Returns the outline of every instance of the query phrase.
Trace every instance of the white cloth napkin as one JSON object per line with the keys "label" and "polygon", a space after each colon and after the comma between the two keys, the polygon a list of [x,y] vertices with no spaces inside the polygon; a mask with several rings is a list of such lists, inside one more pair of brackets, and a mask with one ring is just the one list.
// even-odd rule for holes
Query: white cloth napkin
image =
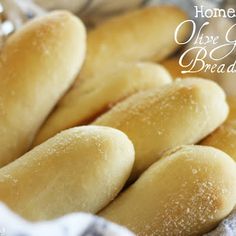
{"label": "white cloth napkin", "polygon": [[[135,234],[129,231],[125,228],[115,224],[93,215],[85,213],[74,213],[60,218],[55,220],[51,221],[36,223],[32,223],[25,220],[13,213],[4,205],[0,203],[0,236],[134,236]],[[204,235],[205,236],[236,236],[236,208],[226,219],[221,222],[217,228],[213,231]]]}
{"label": "white cloth napkin", "polygon": [[209,233],[204,235],[205,236],[235,236],[236,234],[236,209],[224,220],[223,220],[215,230]]}
{"label": "white cloth napkin", "polygon": [[93,215],[85,213],[76,213],[65,216],[56,220],[45,222],[35,223],[31,223],[23,219],[10,211],[7,207],[0,203],[0,236],[134,236],[134,234],[122,227],[107,221],[103,219]]}

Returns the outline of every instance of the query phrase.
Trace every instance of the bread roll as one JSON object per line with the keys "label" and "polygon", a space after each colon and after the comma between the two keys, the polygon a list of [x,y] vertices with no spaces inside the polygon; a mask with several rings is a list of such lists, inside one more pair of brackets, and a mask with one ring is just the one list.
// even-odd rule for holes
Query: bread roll
{"label": "bread roll", "polygon": [[232,159],[224,153],[216,149],[210,147],[196,146],[183,146],[166,154],[163,158],[154,164],[147,170],[143,174],[135,183],[119,196],[107,207],[99,215],[117,223],[125,226],[132,230],[139,236],[156,235],[160,236],[171,235],[201,235],[211,230],[225,217],[231,212],[236,203],[236,166]]}
{"label": "bread roll", "polygon": [[[174,52],[178,48],[178,44],[174,40],[174,34],[178,25],[187,19],[187,15],[180,9],[174,6],[166,6],[156,6],[135,10],[113,18],[106,21],[93,30],[88,33],[88,49],[85,63],[79,76],[81,78],[90,78],[99,73],[106,71],[120,63],[143,61],[158,61],[162,60]],[[190,30],[190,25],[185,24],[178,33],[178,40],[181,41],[185,40]]]}
{"label": "bread roll", "polygon": [[36,132],[58,100],[68,88],[73,81],[80,68],[84,58],[85,48],[85,29],[80,20],[69,13],[64,11],[58,11],[31,21],[10,37],[2,51],[0,57],[0,158],[0,166],[7,164],[21,155],[28,149]]}
{"label": "bread roll", "polygon": [[196,143],[216,129],[226,119],[228,112],[228,108],[223,90],[214,82],[202,79],[187,79],[183,80],[178,80],[162,89],[154,89],[142,92],[132,96],[115,106],[108,112],[97,119],[93,124],[113,127],[123,131],[127,134],[134,144],[136,153],[135,162],[131,177],[131,180],[134,179],[153,163],[161,157],[162,153],[168,149],[179,145]]}
{"label": "bread roll", "polygon": [[151,89],[149,88],[159,87],[171,82],[171,78],[169,74],[162,66],[150,63],[132,63],[132,64],[124,66],[113,72],[102,76],[98,76],[92,79],[82,82],[74,87],[61,101],[57,106],[57,107],[40,130],[34,142],[34,145],[41,143],[54,135],[60,131],[78,125],[88,124],[98,116],[111,108],[114,104],[130,95],[142,90]]}
{"label": "bread roll", "polygon": [[230,112],[229,116],[227,120],[223,125],[201,142],[202,145],[212,146],[217,148],[225,152],[229,155],[236,161],[236,98],[234,97],[228,97],[228,101],[230,108]]}
{"label": "bread roll", "polygon": [[6,166],[0,169],[0,199],[16,212],[27,219],[35,221],[40,220],[46,220],[58,217],[71,212],[80,211],[95,213],[100,210],[112,200],[122,188],[130,174],[134,160],[134,150],[132,144],[125,134],[117,130],[106,127],[84,126],[85,127],[73,128],[65,131],[50,139],[46,142],[38,146],[20,158]]}

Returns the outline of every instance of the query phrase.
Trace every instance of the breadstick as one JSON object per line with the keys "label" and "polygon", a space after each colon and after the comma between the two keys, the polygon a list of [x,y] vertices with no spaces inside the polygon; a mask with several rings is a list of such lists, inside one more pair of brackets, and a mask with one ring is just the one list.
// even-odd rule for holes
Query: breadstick
{"label": "breadstick", "polygon": [[202,235],[208,232],[212,229],[231,212],[236,203],[236,166],[233,160],[226,154],[216,149],[210,147],[196,146],[184,146],[171,151],[145,171],[141,177],[130,187],[101,212],[100,216],[119,224],[123,225],[134,231],[139,236],[156,235],[160,236],[171,235]]}
{"label": "breadstick", "polygon": [[[174,40],[175,31],[179,24],[188,19],[186,13],[174,6],[168,6],[161,6],[149,7],[129,12],[106,21],[93,30],[88,33],[88,50],[84,65],[79,76],[79,77],[83,79],[92,77],[98,73],[101,73],[117,66],[117,64],[130,62],[145,61],[161,61],[177,50],[178,45]],[[181,29],[178,35],[178,41],[184,41],[190,32],[190,25],[185,24]]]}
{"label": "breadstick", "polygon": [[40,130],[34,142],[34,145],[41,143],[62,130],[73,127],[77,125],[82,125],[90,123],[98,116],[111,108],[113,105],[132,94],[136,93],[140,91],[162,86],[171,82],[171,77],[167,71],[162,66],[150,63],[132,63],[132,64],[124,66],[113,72],[102,76],[98,76],[92,79],[83,82],[79,84],[61,100],[61,101]]}
{"label": "breadstick", "polygon": [[230,109],[230,113],[228,118],[224,124],[200,143],[203,145],[212,146],[217,148],[225,152],[229,155],[236,161],[236,98],[234,97],[228,97],[228,101]]}
{"label": "breadstick", "polygon": [[228,108],[223,90],[213,81],[201,79],[186,79],[184,80],[178,80],[162,89],[154,89],[142,92],[132,96],[115,106],[109,111],[97,119],[93,124],[98,125],[114,127],[122,131],[127,134],[134,144],[136,155],[135,162],[131,177],[131,181],[141,174],[144,170],[161,157],[163,152],[178,145],[193,144],[198,142],[213,131],[224,122],[228,113]]}
{"label": "breadstick", "polygon": [[36,132],[50,112],[58,100],[70,86],[75,78],[79,70],[84,59],[85,49],[85,30],[81,21],[66,11],[58,11],[31,21],[10,37],[3,49],[0,56],[0,157],[0,167],[17,158],[27,151]]}
{"label": "breadstick", "polygon": [[52,219],[71,212],[80,211],[95,213],[100,210],[110,202],[118,193],[125,183],[131,171],[134,160],[134,150],[132,144],[125,134],[117,130],[106,127],[84,126],[85,127],[73,128],[65,131],[43,143],[10,164],[0,169],[0,199],[16,212],[27,219],[35,221]]}

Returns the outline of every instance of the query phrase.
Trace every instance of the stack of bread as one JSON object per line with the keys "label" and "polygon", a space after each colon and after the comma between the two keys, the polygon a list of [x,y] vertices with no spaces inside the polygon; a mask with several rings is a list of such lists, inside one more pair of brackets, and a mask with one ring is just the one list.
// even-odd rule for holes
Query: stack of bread
{"label": "stack of bread", "polygon": [[[1,51],[0,60],[0,200],[21,216],[31,221],[50,220],[64,215],[68,213],[81,211],[96,214],[126,227],[139,236],[158,235],[200,235],[211,230],[232,211],[236,203],[236,144],[235,140],[236,100],[227,97],[221,87],[212,81],[201,78],[174,79],[174,73],[179,73],[176,66],[166,67],[160,64],[167,60],[176,60],[171,56],[179,49],[173,38],[176,27],[187,18],[186,14],[176,7],[168,6],[158,6],[137,10],[112,18],[86,33],[83,23],[76,17],[65,11],[57,11],[31,21],[11,36]],[[179,33],[179,40],[185,40],[191,30],[186,24]]]}

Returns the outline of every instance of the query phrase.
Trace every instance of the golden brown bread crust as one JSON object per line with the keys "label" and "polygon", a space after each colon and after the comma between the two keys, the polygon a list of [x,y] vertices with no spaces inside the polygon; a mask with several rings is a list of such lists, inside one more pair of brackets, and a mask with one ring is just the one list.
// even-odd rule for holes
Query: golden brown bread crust
{"label": "golden brown bread crust", "polygon": [[[88,50],[84,65],[78,78],[89,78],[94,76],[99,73],[109,70],[118,64],[129,62],[146,61],[160,61],[177,50],[178,46],[174,39],[174,33],[178,25],[189,17],[182,10],[174,6],[166,6],[161,6],[149,7],[129,12],[106,21],[96,28],[88,33]],[[185,39],[190,31],[190,27],[186,24],[181,29],[179,33],[179,42]]]}
{"label": "golden brown bread crust", "polygon": [[223,91],[215,82],[198,78],[194,79],[176,80],[175,82],[160,89],[154,89],[138,93],[128,98],[115,106],[109,111],[97,119],[93,124],[113,127],[121,130],[128,135],[134,144],[136,155],[135,162],[131,178],[134,179],[153,163],[160,158],[163,152],[178,145],[189,144],[193,144],[198,142],[213,131],[224,122],[228,114],[228,107],[225,99],[225,95]]}
{"label": "golden brown bread crust", "polygon": [[134,231],[138,236],[156,235],[160,236],[171,235],[202,235],[208,232],[212,229],[231,212],[236,202],[236,166],[232,159],[226,154],[216,149],[210,147],[196,146],[184,146],[171,151],[145,171],[135,183],[119,196],[99,214],[101,216],[116,223],[123,225]]}
{"label": "golden brown bread crust", "polygon": [[211,134],[200,143],[204,145],[215,147],[225,152],[229,155],[236,161],[236,98],[234,97],[228,97],[227,100],[229,104],[230,110],[229,116],[224,124],[214,132]]}
{"label": "golden brown bread crust", "polygon": [[85,29],[81,21],[66,11],[58,11],[31,21],[10,37],[2,51],[0,57],[0,167],[19,157],[29,148],[36,132],[50,112],[58,100],[70,86],[75,78],[79,70],[84,59],[85,49]]}
{"label": "golden brown bread crust", "polygon": [[106,127],[85,126],[67,130],[59,134],[40,145],[0,170],[0,201],[5,203],[16,212],[27,219],[35,221],[52,219],[68,213],[80,211],[95,213],[107,205],[120,191],[128,178],[131,171],[134,160],[134,149],[132,144],[125,134],[117,130]]}
{"label": "golden brown bread crust", "polygon": [[61,131],[75,126],[88,124],[100,115],[108,110],[118,102],[131,95],[140,91],[162,86],[171,82],[171,78],[169,74],[162,66],[151,63],[140,63],[138,62],[123,66],[117,70],[107,74],[86,80],[78,84],[67,94],[64,97],[60,102],[39,131],[34,142],[34,145],[39,144]]}

